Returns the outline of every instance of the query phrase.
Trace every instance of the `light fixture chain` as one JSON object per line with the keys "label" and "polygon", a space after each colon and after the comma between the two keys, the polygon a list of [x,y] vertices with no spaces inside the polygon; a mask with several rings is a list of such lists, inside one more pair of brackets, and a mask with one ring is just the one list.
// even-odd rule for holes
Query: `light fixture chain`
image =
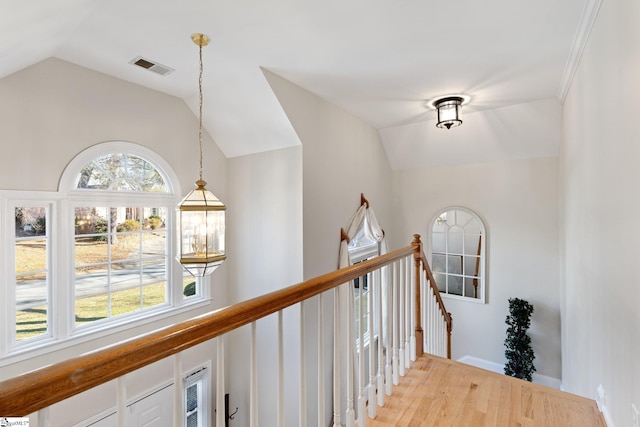
{"label": "light fixture chain", "polygon": [[202,181],[203,159],[202,137],[203,121],[203,93],[202,89],[203,73],[202,47],[200,43],[199,48],[199,148],[200,156],[199,171],[199,175],[200,181]]}

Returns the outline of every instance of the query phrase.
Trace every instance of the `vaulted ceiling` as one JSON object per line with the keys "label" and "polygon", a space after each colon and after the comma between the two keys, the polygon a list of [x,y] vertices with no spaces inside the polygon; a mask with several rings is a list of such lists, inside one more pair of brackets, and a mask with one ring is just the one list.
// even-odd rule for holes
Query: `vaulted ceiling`
{"label": "vaulted ceiling", "polygon": [[[0,78],[52,56],[184,99],[195,113],[198,109],[198,50],[189,37],[197,31],[209,35],[213,42],[204,49],[204,125],[228,158],[301,144],[262,73],[265,68],[339,106],[378,129],[393,169],[443,164],[548,156],[557,153],[560,130],[560,105],[570,79],[578,38],[590,0],[540,0],[533,2],[506,0],[379,0],[271,1],[249,0],[109,0],[0,0]],[[425,101],[450,93],[464,93],[472,99],[463,109],[463,126],[446,131],[434,127],[435,114]],[[140,56],[175,70],[165,77],[129,63]]]}

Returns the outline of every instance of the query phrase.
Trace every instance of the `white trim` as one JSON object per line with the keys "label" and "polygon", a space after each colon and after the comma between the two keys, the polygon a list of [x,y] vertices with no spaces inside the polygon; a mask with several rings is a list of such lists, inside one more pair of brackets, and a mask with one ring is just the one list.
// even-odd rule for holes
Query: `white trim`
{"label": "white trim", "polygon": [[[151,313],[145,317],[138,317],[133,324],[131,321],[117,325],[112,324],[106,325],[101,329],[82,330],[71,337],[58,339],[42,340],[27,348],[22,348],[0,358],[0,367],[8,366],[25,360],[27,358],[33,358],[48,354],[52,354],[64,349],[87,342],[111,336],[129,330],[144,326],[151,323],[155,323],[186,312],[204,307],[210,304],[210,300],[200,299],[191,303],[178,307],[168,308],[164,311]],[[172,325],[170,324],[160,326],[154,330],[160,329]],[[115,344],[120,341],[116,341],[105,344],[105,346]]]}
{"label": "white trim", "polygon": [[[456,360],[459,362],[504,375],[504,365],[472,356],[466,355]],[[538,384],[560,390],[561,388],[561,380],[559,379],[544,375],[534,373],[532,382]]]}
{"label": "white trim", "polygon": [[590,34],[595,22],[602,0],[587,0],[583,9],[579,24],[571,46],[570,53],[564,71],[561,82],[560,90],[558,96],[560,103],[563,104],[565,100],[581,59]]}

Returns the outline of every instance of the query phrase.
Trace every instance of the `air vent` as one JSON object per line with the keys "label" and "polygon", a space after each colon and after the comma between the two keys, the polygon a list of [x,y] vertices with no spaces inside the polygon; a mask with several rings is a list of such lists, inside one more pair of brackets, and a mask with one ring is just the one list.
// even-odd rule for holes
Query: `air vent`
{"label": "air vent", "polygon": [[165,76],[176,70],[169,67],[139,56],[130,61],[130,64],[138,66],[149,70],[160,75]]}

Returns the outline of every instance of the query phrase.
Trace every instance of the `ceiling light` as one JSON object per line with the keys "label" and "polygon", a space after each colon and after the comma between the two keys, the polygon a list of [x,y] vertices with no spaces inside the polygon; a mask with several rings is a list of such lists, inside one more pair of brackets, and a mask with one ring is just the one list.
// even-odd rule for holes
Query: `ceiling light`
{"label": "ceiling light", "polygon": [[177,208],[179,231],[178,260],[192,275],[202,277],[210,274],[226,259],[225,248],[225,214],[226,206],[215,196],[205,188],[206,183],[202,178],[202,166],[203,162],[202,147],[202,113],[203,109],[202,78],[203,71],[202,52],[202,47],[209,43],[209,37],[203,34],[193,34],[191,37],[194,43],[199,46],[199,134],[200,166],[199,180],[195,183],[197,188],[191,191],[180,203]]}
{"label": "ceiling light", "polygon": [[462,124],[462,120],[460,118],[460,112],[461,106],[464,101],[464,98],[457,96],[449,96],[442,98],[436,99],[432,104],[437,111],[437,117],[438,119],[436,125],[439,128],[449,128],[458,126]]}

